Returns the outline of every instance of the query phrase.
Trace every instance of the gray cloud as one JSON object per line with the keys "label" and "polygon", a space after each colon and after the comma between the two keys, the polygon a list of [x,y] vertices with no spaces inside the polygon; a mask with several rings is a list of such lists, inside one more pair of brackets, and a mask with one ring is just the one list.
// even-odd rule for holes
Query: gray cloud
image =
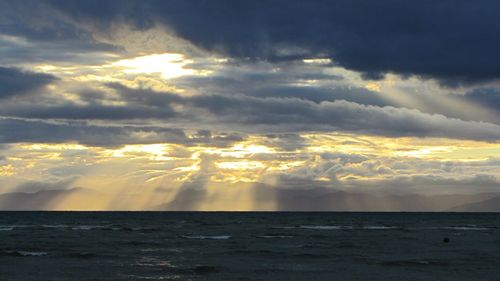
{"label": "gray cloud", "polygon": [[[183,86],[191,89],[195,89],[199,92],[233,95],[237,93],[258,97],[297,98],[318,102],[325,101],[344,100],[356,102],[362,104],[366,104],[382,106],[393,104],[383,98],[375,92],[363,88],[351,86],[313,84],[301,86],[293,85],[308,79],[319,81],[337,81],[337,78],[326,76],[320,73],[310,73],[310,77],[298,76],[294,73],[284,72],[278,75],[274,73],[259,73],[255,70],[250,73],[230,73],[233,69],[229,69],[227,72],[223,72],[217,75],[208,77],[194,76],[187,76],[175,80],[176,85]],[[301,67],[293,71],[301,71]]]}
{"label": "gray cloud", "polygon": [[6,116],[13,116],[26,118],[47,119],[63,119],[86,120],[122,120],[145,119],[153,118],[156,119],[168,119],[174,116],[175,114],[174,110],[167,105],[163,108],[153,108],[139,105],[119,106],[109,106],[97,104],[83,105],[77,105],[69,103],[67,104],[52,106],[48,105],[36,107],[30,106],[19,106],[13,109],[6,108],[0,111]]}
{"label": "gray cloud", "polygon": [[[436,90],[428,87],[428,83],[420,83],[411,85],[411,81],[399,81],[390,89],[386,89],[386,82],[383,91],[392,90],[392,93],[377,92],[369,90],[340,77],[326,73],[337,70],[333,68],[326,68],[320,64],[308,64],[300,62],[281,62],[272,64],[264,62],[251,62],[237,63],[230,61],[215,69],[209,64],[203,67],[215,72],[211,76],[186,76],[174,79],[175,85],[199,93],[233,96],[235,93],[264,98],[268,97],[283,98],[297,98],[315,102],[344,100],[366,105],[404,107],[418,110],[425,113],[440,114],[450,117],[466,120],[492,122],[499,121],[480,108],[484,106],[491,107],[487,102],[472,101],[476,104],[480,103],[479,108],[471,103],[471,99],[461,99],[461,95]],[[474,99],[488,101],[495,99],[495,93],[487,91]],[[464,106],[470,104],[475,110],[464,110]],[[400,98],[391,97],[395,91]]]}
{"label": "gray cloud", "polygon": [[419,111],[402,108],[369,106],[341,100],[330,102],[316,103],[294,98],[283,99],[271,98],[262,99],[240,95],[236,95],[232,97],[222,96],[197,96],[188,101],[197,107],[206,109],[225,123],[242,124],[248,126],[266,125],[266,129],[284,131],[311,131],[315,130],[326,131],[336,130],[388,136],[448,137],[453,138],[486,140],[497,141],[500,137],[500,126],[483,122],[465,121],[434,114],[426,114]]}
{"label": "gray cloud", "polygon": [[[121,48],[95,40],[90,32],[83,27],[75,24],[47,5],[42,1],[25,0],[20,2],[6,1],[0,1],[0,46],[0,64],[9,65],[24,63],[69,62],[76,62],[89,64],[104,60],[103,56],[98,56],[97,53],[108,52],[119,52]],[[93,52],[93,56],[87,55]]]}
{"label": "gray cloud", "polygon": [[45,182],[37,181],[32,181],[24,182],[16,186],[14,189],[15,192],[26,192],[30,193],[45,190],[62,190],[69,189],[78,177],[72,177],[70,178],[52,181],[43,181]]}
{"label": "gray cloud", "polygon": [[127,88],[119,84],[107,84],[108,87],[117,91],[119,98],[113,100],[120,102],[126,102],[126,105],[109,105],[105,104],[106,93],[98,91],[93,91],[85,90],[80,93],[80,97],[87,103],[83,105],[69,102],[62,102],[57,99],[45,97],[45,101],[39,97],[29,102],[21,103],[0,105],[0,115],[15,117],[41,119],[61,119],[84,120],[122,120],[145,119],[157,119],[166,120],[177,115],[177,112],[171,106],[174,101],[182,100],[179,96],[169,93],[157,93],[153,91],[145,89],[135,89]]}
{"label": "gray cloud", "polygon": [[[129,127],[125,126],[119,127],[94,126],[80,123],[66,124],[54,124],[36,121],[10,120],[0,120],[0,131],[5,132],[11,132],[8,134],[0,134],[0,143],[31,142],[50,143],[75,142],[89,145],[102,146],[109,146],[138,143],[173,142],[184,143],[186,136],[182,130],[145,127]],[[144,138],[141,134],[145,134]]]}
{"label": "gray cloud", "polygon": [[467,100],[479,104],[497,112],[500,113],[500,91],[496,89],[492,88],[479,88],[467,93],[464,97]]}
{"label": "gray cloud", "polygon": [[[180,127],[232,132],[230,131],[249,133],[283,133],[288,132],[337,131],[387,136],[447,137],[451,138],[496,141],[500,138],[500,126],[490,123],[460,120],[436,114],[427,114],[417,110],[387,106],[366,105],[340,100],[316,102],[297,98],[260,97],[244,95],[206,95],[182,96],[170,93],[163,93],[145,89],[131,89],[118,84],[108,84],[120,95],[120,100],[127,103],[123,106],[105,106],[95,101],[86,105],[65,104],[56,106],[42,105],[9,106],[0,108],[0,113],[12,117],[73,120],[133,121],[137,124],[157,124],[142,126],[143,130],[159,133],[152,138],[159,141],[164,133],[161,124],[167,121]],[[138,128],[124,128],[119,124],[109,129],[89,127],[89,131],[97,130],[108,136],[119,142],[128,143],[135,141],[141,142],[140,138],[132,137],[127,141],[126,132],[133,134],[142,131]],[[48,124],[41,124],[41,128],[32,130],[37,131],[55,130],[51,137],[55,139],[62,127],[47,128]],[[87,133],[74,134],[74,140],[90,143]],[[84,125],[79,124],[77,132],[85,130]],[[11,136],[3,136],[3,142],[7,142]],[[18,132],[16,138],[22,138],[23,132]],[[73,125],[65,128],[76,129]],[[182,110],[173,110],[180,106]],[[29,132],[30,136],[37,135]],[[142,140],[148,142],[152,140]]]}
{"label": "gray cloud", "polygon": [[0,134],[0,143],[17,143],[21,142],[36,143],[59,143],[72,142],[84,144],[92,146],[101,146],[108,147],[129,144],[174,143],[173,144],[195,145],[204,144],[212,146],[219,146],[223,147],[244,139],[244,135],[233,133],[222,133],[210,132],[202,130],[195,130],[188,135],[183,129],[148,126],[140,126],[124,125],[108,126],[104,125],[100,126],[77,122],[55,123],[50,123],[39,121],[35,121],[8,119],[0,119],[0,132],[10,132]]}
{"label": "gray cloud", "polygon": [[0,99],[9,98],[15,96],[27,94],[31,93],[36,90],[56,80],[54,76],[47,74],[36,73],[23,71],[16,68],[0,67]]}

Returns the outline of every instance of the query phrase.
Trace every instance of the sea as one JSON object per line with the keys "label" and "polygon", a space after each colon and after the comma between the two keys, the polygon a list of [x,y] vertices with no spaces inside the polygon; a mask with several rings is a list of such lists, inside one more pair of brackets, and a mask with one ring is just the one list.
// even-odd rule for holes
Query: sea
{"label": "sea", "polygon": [[0,280],[26,281],[31,280],[94,280],[306,280],[310,281],[327,280],[426,280],[430,281],[457,280],[500,280],[500,213],[412,213],[270,212],[0,212]]}

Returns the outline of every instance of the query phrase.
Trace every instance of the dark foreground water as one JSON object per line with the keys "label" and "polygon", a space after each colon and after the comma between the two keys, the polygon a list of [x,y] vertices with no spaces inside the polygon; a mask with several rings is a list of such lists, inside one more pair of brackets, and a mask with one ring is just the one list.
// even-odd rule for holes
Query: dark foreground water
{"label": "dark foreground water", "polygon": [[360,213],[208,213],[126,212],[0,212],[0,280],[233,280],[455,280],[500,280],[500,214]]}

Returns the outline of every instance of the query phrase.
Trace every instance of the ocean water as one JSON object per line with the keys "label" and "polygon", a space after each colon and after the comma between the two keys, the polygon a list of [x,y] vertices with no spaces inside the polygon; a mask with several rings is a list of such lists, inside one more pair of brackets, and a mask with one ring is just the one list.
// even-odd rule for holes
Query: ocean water
{"label": "ocean water", "polygon": [[465,280],[500,280],[500,214],[460,213],[234,213],[174,212],[0,212],[0,280],[241,280]]}

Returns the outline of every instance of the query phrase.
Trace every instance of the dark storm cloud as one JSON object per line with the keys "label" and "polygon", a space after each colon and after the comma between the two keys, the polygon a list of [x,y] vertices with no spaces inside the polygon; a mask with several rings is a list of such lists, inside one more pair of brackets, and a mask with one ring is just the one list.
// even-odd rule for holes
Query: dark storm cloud
{"label": "dark storm cloud", "polygon": [[0,99],[12,97],[18,95],[22,95],[30,93],[56,80],[56,77],[46,74],[36,73],[30,72],[26,72],[16,68],[9,68],[0,66]]}
{"label": "dark storm cloud", "polygon": [[489,80],[499,78],[500,68],[500,36],[500,23],[497,16],[500,9],[500,2],[491,0],[473,1],[458,0],[430,1],[358,1],[347,0],[335,1],[301,1],[297,0],[247,1],[216,0],[212,1],[134,1],[100,0],[82,1],[54,0],[48,2],[72,18],[82,21],[89,21],[104,28],[109,27],[112,21],[124,21],[139,29],[147,29],[159,23],[172,27],[178,35],[203,48],[238,58],[263,59],[273,61],[293,60],[309,57],[331,57],[337,65],[360,72],[367,78],[380,79],[387,71],[405,76],[416,75],[427,78],[436,78],[442,83],[452,86]]}

